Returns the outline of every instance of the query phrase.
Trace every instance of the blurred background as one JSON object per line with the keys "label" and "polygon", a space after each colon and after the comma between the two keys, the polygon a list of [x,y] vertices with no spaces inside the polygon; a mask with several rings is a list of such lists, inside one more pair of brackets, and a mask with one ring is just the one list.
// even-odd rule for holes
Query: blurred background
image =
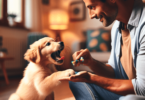
{"label": "blurred background", "polygon": [[[94,57],[97,55],[97,59],[102,60],[100,61],[106,62],[109,57],[111,48],[110,43],[111,41],[110,36],[110,32],[112,25],[108,27],[104,28],[99,20],[89,18],[88,11],[83,1],[81,0],[0,0],[0,58],[1,66],[5,65],[4,66],[5,72],[9,79],[13,77],[18,77],[18,76],[22,77],[23,71],[27,64],[27,63],[24,59],[24,54],[29,47],[30,44],[39,39],[46,36],[51,37],[59,41],[63,41],[65,45],[65,49],[62,55],[65,55],[65,60],[64,64],[59,69],[62,70],[69,68],[73,68],[71,63],[72,57],[71,57],[74,52],[81,49],[88,48]],[[3,67],[0,68],[0,80],[5,80]],[[6,82],[10,84],[12,82]],[[75,69],[78,70],[80,69]]]}

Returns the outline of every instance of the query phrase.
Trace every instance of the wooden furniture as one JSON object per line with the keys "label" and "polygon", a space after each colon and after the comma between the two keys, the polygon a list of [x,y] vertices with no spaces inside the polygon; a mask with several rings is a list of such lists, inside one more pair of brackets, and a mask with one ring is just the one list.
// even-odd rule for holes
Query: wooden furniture
{"label": "wooden furniture", "polygon": [[13,57],[9,57],[5,56],[6,57],[0,57],[0,64],[4,75],[7,86],[9,84],[9,80],[7,76],[7,74],[4,63],[6,60],[13,60],[14,58]]}

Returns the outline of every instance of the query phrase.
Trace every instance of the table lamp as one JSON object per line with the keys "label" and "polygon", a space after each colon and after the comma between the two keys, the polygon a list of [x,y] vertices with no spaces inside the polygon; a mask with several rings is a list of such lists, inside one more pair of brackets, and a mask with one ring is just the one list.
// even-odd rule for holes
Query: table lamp
{"label": "table lamp", "polygon": [[59,42],[61,40],[60,33],[61,30],[66,30],[68,28],[69,16],[67,12],[67,11],[60,9],[54,9],[50,11],[49,16],[49,20],[48,18],[49,22],[49,27],[50,29],[55,31],[56,33],[56,39],[59,39]]}

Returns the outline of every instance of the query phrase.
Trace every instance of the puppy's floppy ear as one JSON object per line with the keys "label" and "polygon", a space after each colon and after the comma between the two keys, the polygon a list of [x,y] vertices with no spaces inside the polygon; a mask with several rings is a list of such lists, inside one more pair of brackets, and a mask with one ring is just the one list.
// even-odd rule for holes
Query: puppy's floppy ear
{"label": "puppy's floppy ear", "polygon": [[34,62],[35,63],[39,63],[41,58],[39,46],[38,48],[34,48],[28,49],[24,55],[24,59],[28,61]]}
{"label": "puppy's floppy ear", "polygon": [[42,48],[44,48],[45,47],[47,42],[48,42],[48,40],[52,39],[48,37],[46,37],[41,39],[37,41],[36,41],[32,44],[30,45],[30,49],[28,49],[26,53],[24,55],[24,59],[28,61],[34,62],[35,63],[39,63],[41,59],[41,52]]}

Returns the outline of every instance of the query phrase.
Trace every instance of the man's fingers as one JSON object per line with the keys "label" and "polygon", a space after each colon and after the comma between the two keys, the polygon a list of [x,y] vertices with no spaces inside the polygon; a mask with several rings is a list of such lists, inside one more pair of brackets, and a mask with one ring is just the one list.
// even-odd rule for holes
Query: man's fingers
{"label": "man's fingers", "polygon": [[88,72],[86,71],[81,71],[77,73],[78,74],[73,75],[72,74],[70,78],[76,78],[82,76]]}
{"label": "man's fingers", "polygon": [[74,61],[75,60],[76,60],[80,58],[83,53],[81,52],[83,52],[87,49],[80,49],[82,50],[75,52],[72,56]]}
{"label": "man's fingers", "polygon": [[79,61],[77,64],[76,62],[74,66],[76,67],[81,65],[79,64],[83,64],[83,63]]}
{"label": "man's fingers", "polygon": [[83,82],[82,79],[84,78],[78,75],[74,75],[70,77],[70,81],[77,82]]}
{"label": "man's fingers", "polygon": [[83,56],[90,51],[87,49],[83,49],[79,55],[78,54],[78,58],[82,57]]}
{"label": "man's fingers", "polygon": [[89,52],[88,49],[83,49],[79,54],[79,56],[78,54],[76,58],[77,60],[80,59],[81,57],[85,57],[83,56],[85,55]]}
{"label": "man's fingers", "polygon": [[76,74],[77,75],[79,75],[87,73],[87,71],[81,71]]}
{"label": "man's fingers", "polygon": [[80,51],[78,51],[76,52],[72,55],[72,56],[75,61],[77,56],[78,55],[82,52]]}
{"label": "man's fingers", "polygon": [[76,58],[77,60],[81,58],[79,57],[82,57],[84,55],[84,51],[82,51]]}

